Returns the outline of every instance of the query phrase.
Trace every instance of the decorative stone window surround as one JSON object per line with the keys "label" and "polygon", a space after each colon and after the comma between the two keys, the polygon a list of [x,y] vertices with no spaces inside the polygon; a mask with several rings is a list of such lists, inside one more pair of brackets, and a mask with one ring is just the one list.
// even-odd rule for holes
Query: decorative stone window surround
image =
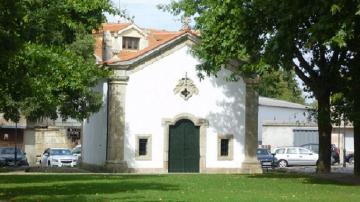
{"label": "decorative stone window surround", "polygon": [[[234,135],[230,134],[218,134],[217,143],[217,160],[223,161],[228,160],[233,160],[233,151],[234,139]],[[227,139],[229,140],[228,145],[228,155],[226,156],[222,156],[221,153],[221,140],[223,139]]]}
{"label": "decorative stone window surround", "polygon": [[[135,160],[152,160],[152,135],[150,134],[138,134],[137,136],[136,134],[136,138],[135,145],[136,143],[135,154]],[[139,155],[139,143],[140,139],[147,139],[146,151],[146,155]]]}

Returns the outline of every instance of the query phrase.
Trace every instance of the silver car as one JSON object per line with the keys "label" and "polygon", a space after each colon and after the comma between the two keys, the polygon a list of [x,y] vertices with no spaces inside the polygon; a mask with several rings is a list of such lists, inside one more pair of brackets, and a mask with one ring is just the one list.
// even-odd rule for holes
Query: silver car
{"label": "silver car", "polygon": [[280,148],[276,148],[274,149],[275,157],[278,159],[277,163],[279,167],[286,167],[292,165],[316,165],[316,164],[318,160],[318,154],[308,149],[300,147],[282,147]]}
{"label": "silver car", "polygon": [[77,165],[77,157],[75,157],[72,153],[70,149],[64,148],[49,148],[45,150],[41,158],[40,163],[41,166],[56,167],[73,167]]}

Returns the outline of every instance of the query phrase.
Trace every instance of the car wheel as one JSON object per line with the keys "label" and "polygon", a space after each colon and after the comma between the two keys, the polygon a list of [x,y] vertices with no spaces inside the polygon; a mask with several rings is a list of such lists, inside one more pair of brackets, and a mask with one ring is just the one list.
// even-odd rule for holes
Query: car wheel
{"label": "car wheel", "polygon": [[280,160],[278,163],[278,167],[283,168],[287,167],[288,165],[287,161],[285,160]]}
{"label": "car wheel", "polygon": [[350,158],[349,159],[349,164],[354,164],[354,158],[352,157]]}

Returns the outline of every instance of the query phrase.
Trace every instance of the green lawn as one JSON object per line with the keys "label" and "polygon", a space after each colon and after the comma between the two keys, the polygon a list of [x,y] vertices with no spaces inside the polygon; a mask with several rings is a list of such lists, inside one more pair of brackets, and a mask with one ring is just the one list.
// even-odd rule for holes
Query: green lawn
{"label": "green lawn", "polygon": [[243,175],[216,175],[194,174],[181,175],[176,174],[172,175],[84,175],[75,174],[69,175],[57,174],[44,174],[40,175],[0,175],[0,201],[4,200],[21,201],[64,201],[68,202],[73,201],[348,201],[360,201],[360,186],[356,186],[340,184],[329,181],[325,181],[304,176],[285,174]]}

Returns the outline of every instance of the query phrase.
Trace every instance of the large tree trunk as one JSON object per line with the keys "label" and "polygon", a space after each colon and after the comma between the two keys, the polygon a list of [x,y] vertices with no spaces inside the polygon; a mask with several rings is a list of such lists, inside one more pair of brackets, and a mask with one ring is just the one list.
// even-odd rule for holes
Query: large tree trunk
{"label": "large tree trunk", "polygon": [[[358,176],[360,176],[360,98],[359,91],[353,91],[354,99],[353,111],[354,115],[353,117],[354,135],[354,161],[355,159],[354,166],[354,174]],[[359,84],[356,84],[353,90],[358,90],[360,89]]]}
{"label": "large tree trunk", "polygon": [[317,168],[317,172],[320,173],[329,173],[331,170],[331,136],[332,128],[330,114],[330,93],[325,93],[320,96],[317,96],[318,104],[318,118],[319,140],[319,158]]}
{"label": "large tree trunk", "polygon": [[354,121],[353,126],[354,124],[354,174],[358,176],[360,176],[360,121]]}

